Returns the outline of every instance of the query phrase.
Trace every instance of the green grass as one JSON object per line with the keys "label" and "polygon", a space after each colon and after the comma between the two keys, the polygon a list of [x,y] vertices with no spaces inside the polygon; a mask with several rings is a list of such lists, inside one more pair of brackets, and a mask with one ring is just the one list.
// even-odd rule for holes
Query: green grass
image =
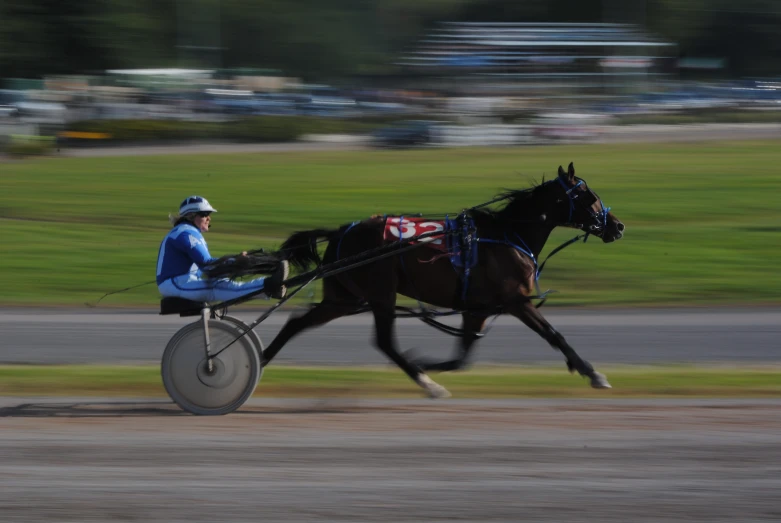
{"label": "green grass", "polygon": [[[554,176],[557,166],[574,160],[577,171],[627,226],[625,239],[606,246],[597,239],[566,249],[549,263],[540,286],[558,290],[546,306],[746,304],[781,303],[781,202],[781,141],[743,141],[731,143],[705,143],[449,149],[443,150],[291,153],[93,158],[50,158],[0,163],[0,226],[3,230],[0,263],[0,304],[82,306],[108,291],[152,280],[159,242],[168,229],[167,216],[187,194],[204,194],[219,211],[207,239],[214,256],[257,247],[274,248],[293,230],[335,226],[379,213],[452,213],[487,200],[504,188],[525,188],[534,180]],[[107,298],[104,306],[156,306],[158,295],[154,284]],[[572,235],[572,231],[558,230],[550,239],[548,250]]]}
{"label": "green grass", "polygon": [[[614,387],[610,390],[592,390],[584,379],[566,372],[564,368],[477,367],[464,372],[434,375],[434,379],[449,389],[455,398],[575,397],[580,398],[673,397],[781,397],[781,369],[773,367],[763,369],[683,366],[602,367]],[[166,397],[157,366],[0,366],[0,396],[55,396]],[[266,368],[254,397],[421,397],[421,390],[397,369],[359,368],[308,368],[273,366]]]}

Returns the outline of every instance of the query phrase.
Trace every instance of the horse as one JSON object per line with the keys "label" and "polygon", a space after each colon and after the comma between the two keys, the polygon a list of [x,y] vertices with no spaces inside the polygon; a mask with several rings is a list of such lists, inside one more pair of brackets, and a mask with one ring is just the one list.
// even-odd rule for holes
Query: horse
{"label": "horse", "polygon": [[[462,369],[468,364],[470,354],[488,318],[500,313],[513,315],[563,354],[568,370],[589,379],[592,388],[612,388],[606,377],[578,355],[565,339],[543,316],[534,304],[539,269],[537,259],[553,229],[560,226],[578,229],[607,243],[620,239],[625,227],[581,178],[576,176],[571,162],[566,173],[560,165],[557,177],[526,189],[505,191],[496,199],[507,201],[499,210],[491,210],[474,207],[463,212],[461,224],[472,224],[452,247],[464,259],[473,250],[475,265],[455,269],[449,256],[436,249],[433,238],[422,239],[416,248],[376,260],[323,279],[323,299],[302,315],[290,318],[263,353],[263,366],[267,366],[289,340],[306,329],[312,328],[367,307],[374,315],[376,346],[432,398],[446,397],[451,394],[428,376],[427,371],[441,372]],[[397,294],[439,307],[462,311],[462,332],[455,357],[444,361],[432,361],[398,351],[394,331]],[[377,249],[389,243],[384,236],[388,217],[374,216],[362,221],[343,225],[337,229],[318,229],[295,232],[283,242],[279,252],[294,267],[303,271],[315,264],[322,266]],[[399,239],[409,236],[400,219],[396,218]],[[318,254],[318,241],[328,241],[323,257]]]}

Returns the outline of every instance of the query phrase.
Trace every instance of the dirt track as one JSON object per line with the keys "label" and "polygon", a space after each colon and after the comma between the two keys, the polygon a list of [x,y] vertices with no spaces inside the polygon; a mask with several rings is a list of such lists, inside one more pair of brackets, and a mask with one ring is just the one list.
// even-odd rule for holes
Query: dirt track
{"label": "dirt track", "polygon": [[[0,522],[153,522],[312,521],[323,522],[366,521],[401,522],[441,521],[508,522],[525,521],[646,523],[665,521],[752,522],[781,520],[781,401],[472,401],[254,401],[232,416],[204,419],[185,415],[167,402],[28,400],[0,397]],[[685,139],[737,139],[735,129],[706,129]],[[764,128],[755,135],[740,132],[740,137],[777,138],[778,128]],[[143,154],[189,153],[193,150],[163,148]],[[679,139],[654,128],[654,140]],[[113,154],[138,154],[125,148]],[[648,141],[648,136],[623,139]]]}
{"label": "dirt track", "polygon": [[147,522],[284,521],[538,521],[764,521],[781,519],[781,400],[635,401],[377,401],[255,400],[233,415],[213,419],[185,416],[168,403],[27,401],[5,398],[0,409],[0,521],[142,521]]}

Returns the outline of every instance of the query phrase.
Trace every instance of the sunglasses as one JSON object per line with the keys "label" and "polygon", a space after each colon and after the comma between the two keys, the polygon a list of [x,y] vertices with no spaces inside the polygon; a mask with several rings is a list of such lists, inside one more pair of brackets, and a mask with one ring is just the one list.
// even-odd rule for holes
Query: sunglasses
{"label": "sunglasses", "polygon": [[206,217],[210,216],[211,212],[199,212],[195,214],[199,217]]}

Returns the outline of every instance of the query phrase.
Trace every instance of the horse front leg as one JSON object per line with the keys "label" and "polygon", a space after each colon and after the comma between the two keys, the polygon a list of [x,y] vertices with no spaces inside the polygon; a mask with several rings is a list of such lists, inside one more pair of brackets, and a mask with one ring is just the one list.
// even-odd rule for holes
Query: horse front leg
{"label": "horse front leg", "polygon": [[435,361],[425,358],[416,359],[416,363],[423,371],[446,372],[464,369],[470,364],[469,357],[476,341],[480,338],[477,336],[483,329],[487,316],[477,315],[465,311],[462,315],[462,326],[463,334],[459,339],[456,357],[452,359],[443,361]]}
{"label": "horse front leg", "polygon": [[552,346],[560,350],[566,359],[567,366],[570,372],[576,371],[582,376],[588,377],[593,388],[603,389],[612,388],[605,375],[596,371],[590,363],[580,357],[559,332],[555,329],[550,324],[526,297],[520,297],[509,304],[504,310],[517,318],[543,338]]}
{"label": "horse front leg", "polygon": [[407,360],[398,350],[394,335],[395,313],[394,304],[389,305],[382,303],[370,302],[375,321],[376,337],[376,343],[379,349],[390,359],[395,363],[432,398],[445,398],[452,395],[446,389],[432,380],[415,364]]}
{"label": "horse front leg", "polygon": [[350,305],[327,302],[321,302],[310,309],[305,314],[290,318],[267,348],[262,352],[262,366],[264,367],[269,364],[272,360],[289,340],[303,331],[310,328],[322,325],[350,313],[355,309],[354,305]]}

